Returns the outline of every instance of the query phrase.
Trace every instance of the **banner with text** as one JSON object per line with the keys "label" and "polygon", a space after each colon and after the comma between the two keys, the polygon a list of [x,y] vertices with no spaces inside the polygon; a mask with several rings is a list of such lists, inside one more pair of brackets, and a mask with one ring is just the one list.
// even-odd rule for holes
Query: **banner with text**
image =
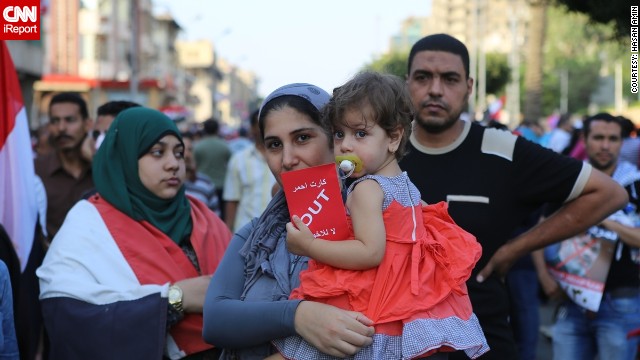
{"label": "banner with text", "polygon": [[282,173],[282,183],[291,216],[298,215],[304,224],[308,226],[315,237],[330,240],[348,239],[349,231],[346,216],[346,210],[344,204],[339,180],[335,164],[332,163],[314,167]]}

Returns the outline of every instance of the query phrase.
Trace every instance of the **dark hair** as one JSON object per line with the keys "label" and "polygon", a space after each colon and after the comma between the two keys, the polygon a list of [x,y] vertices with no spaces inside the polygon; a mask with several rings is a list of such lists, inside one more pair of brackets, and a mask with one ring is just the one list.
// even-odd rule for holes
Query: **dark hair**
{"label": "dark hair", "polygon": [[556,125],[558,128],[567,124],[569,124],[572,118],[572,114],[570,113],[562,113],[560,116]]}
{"label": "dark hair", "polygon": [[189,139],[193,141],[194,139],[194,134],[190,131],[182,131],[180,134],[183,139],[185,138]]}
{"label": "dark hair", "polygon": [[128,101],[110,101],[105,103],[97,108],[97,115],[100,116],[110,115],[115,117],[122,111],[132,107],[138,107],[142,105],[134,102]]}
{"label": "dark hair", "polygon": [[333,141],[331,129],[324,126],[321,120],[321,113],[311,102],[300,96],[292,95],[283,95],[274,98],[265,103],[261,108],[258,120],[259,129],[260,129],[261,138],[264,138],[265,119],[271,111],[282,109],[286,107],[290,107],[301,113],[310,117],[313,123],[321,127],[323,131],[327,136],[330,149],[333,149]]}
{"label": "dark hair", "polygon": [[72,103],[78,105],[80,111],[80,115],[81,115],[83,119],[88,119],[89,117],[88,109],[86,101],[77,93],[71,92],[62,92],[64,93],[59,93],[53,96],[49,104],[49,114],[50,114],[52,106],[56,104],[65,103]]}
{"label": "dark hair", "polygon": [[331,129],[338,124],[346,125],[343,120],[345,112],[355,109],[362,109],[368,105],[371,110],[373,119],[368,119],[376,122],[389,136],[400,126],[404,131],[395,155],[398,161],[406,154],[406,146],[411,130],[411,123],[413,116],[413,110],[409,94],[403,80],[395,75],[366,71],[358,74],[343,85],[334,89],[333,95],[328,104],[324,107],[322,120],[324,124],[323,126]]}
{"label": "dark hair", "polygon": [[205,134],[211,135],[215,135],[218,133],[219,129],[219,125],[218,121],[212,118],[211,118],[203,122],[203,130]]}
{"label": "dark hair", "polygon": [[439,51],[448,52],[460,56],[466,73],[466,78],[469,79],[469,70],[470,66],[469,55],[467,48],[463,43],[450,35],[441,33],[427,36],[417,41],[411,48],[408,60],[407,74],[410,75],[411,71],[412,61],[417,53],[423,51]]}
{"label": "dark hair", "polygon": [[583,121],[583,130],[585,139],[588,138],[590,130],[590,124],[594,121],[603,121],[609,123],[614,123],[619,125],[621,129],[620,134],[622,138],[623,125],[619,117],[615,117],[608,113],[598,113],[598,114],[588,117]]}
{"label": "dark hair", "polygon": [[618,117],[621,123],[622,129],[622,138],[628,138],[632,135],[630,134],[636,133],[637,129],[636,125],[633,122],[633,121],[623,116],[620,116]]}
{"label": "dark hair", "polygon": [[260,111],[258,108],[251,113],[249,118],[250,122],[250,126],[253,126],[257,124]]}

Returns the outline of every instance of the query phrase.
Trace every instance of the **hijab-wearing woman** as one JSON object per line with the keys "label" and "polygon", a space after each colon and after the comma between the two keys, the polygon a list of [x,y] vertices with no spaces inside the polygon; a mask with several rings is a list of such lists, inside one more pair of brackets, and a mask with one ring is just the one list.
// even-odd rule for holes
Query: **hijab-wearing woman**
{"label": "hijab-wearing woman", "polygon": [[[262,359],[274,353],[271,341],[278,338],[298,334],[322,352],[336,356],[348,355],[371,343],[373,332],[370,321],[360,313],[345,311],[332,306],[309,301],[289,300],[290,292],[299,285],[299,272],[306,267],[307,258],[288,253],[286,246],[286,224],[290,218],[284,194],[280,190],[274,197],[262,215],[239,230],[233,238],[208,289],[204,311],[205,322],[203,335],[207,342],[224,349],[222,359]],[[320,109],[329,101],[330,95],[318,87],[310,84],[290,84],[277,89],[265,99],[260,110],[259,125],[266,151],[265,158],[277,182],[281,184],[281,173],[334,162],[332,132],[320,125]]]}
{"label": "hijab-wearing woman", "polygon": [[186,196],[183,182],[185,177],[184,146],[179,132],[173,121],[159,111],[140,107],[125,110],[115,119],[93,161],[93,172],[97,193],[88,200],[81,200],[69,212],[62,227],[53,240],[41,267],[37,271],[40,281],[43,316],[50,342],[50,359],[150,359],[211,358],[219,351],[202,340],[202,309],[206,288],[229,242],[231,235],[224,223],[202,203]]}

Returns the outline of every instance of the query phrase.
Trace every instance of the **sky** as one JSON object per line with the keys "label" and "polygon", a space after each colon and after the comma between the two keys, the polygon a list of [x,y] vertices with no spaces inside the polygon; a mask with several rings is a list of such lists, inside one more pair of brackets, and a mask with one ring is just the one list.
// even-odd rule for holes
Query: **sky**
{"label": "sky", "polygon": [[264,97],[280,86],[294,82],[308,82],[321,87],[330,93],[333,88],[345,82],[365,65],[387,50],[389,39],[400,31],[403,20],[411,16],[418,17],[430,15],[430,0],[268,0],[154,0],[154,11],[159,12],[169,12],[183,29],[180,39],[187,40],[207,39],[212,41],[218,55],[242,69],[253,71],[260,80],[258,88],[259,95]]}

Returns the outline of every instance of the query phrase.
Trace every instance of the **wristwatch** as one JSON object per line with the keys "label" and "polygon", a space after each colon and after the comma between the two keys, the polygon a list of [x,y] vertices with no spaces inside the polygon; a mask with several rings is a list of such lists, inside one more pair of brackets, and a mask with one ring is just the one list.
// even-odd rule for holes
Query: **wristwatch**
{"label": "wristwatch", "polygon": [[177,311],[182,314],[184,312],[183,305],[183,292],[181,288],[174,284],[169,287],[168,296],[168,301],[171,306]]}

